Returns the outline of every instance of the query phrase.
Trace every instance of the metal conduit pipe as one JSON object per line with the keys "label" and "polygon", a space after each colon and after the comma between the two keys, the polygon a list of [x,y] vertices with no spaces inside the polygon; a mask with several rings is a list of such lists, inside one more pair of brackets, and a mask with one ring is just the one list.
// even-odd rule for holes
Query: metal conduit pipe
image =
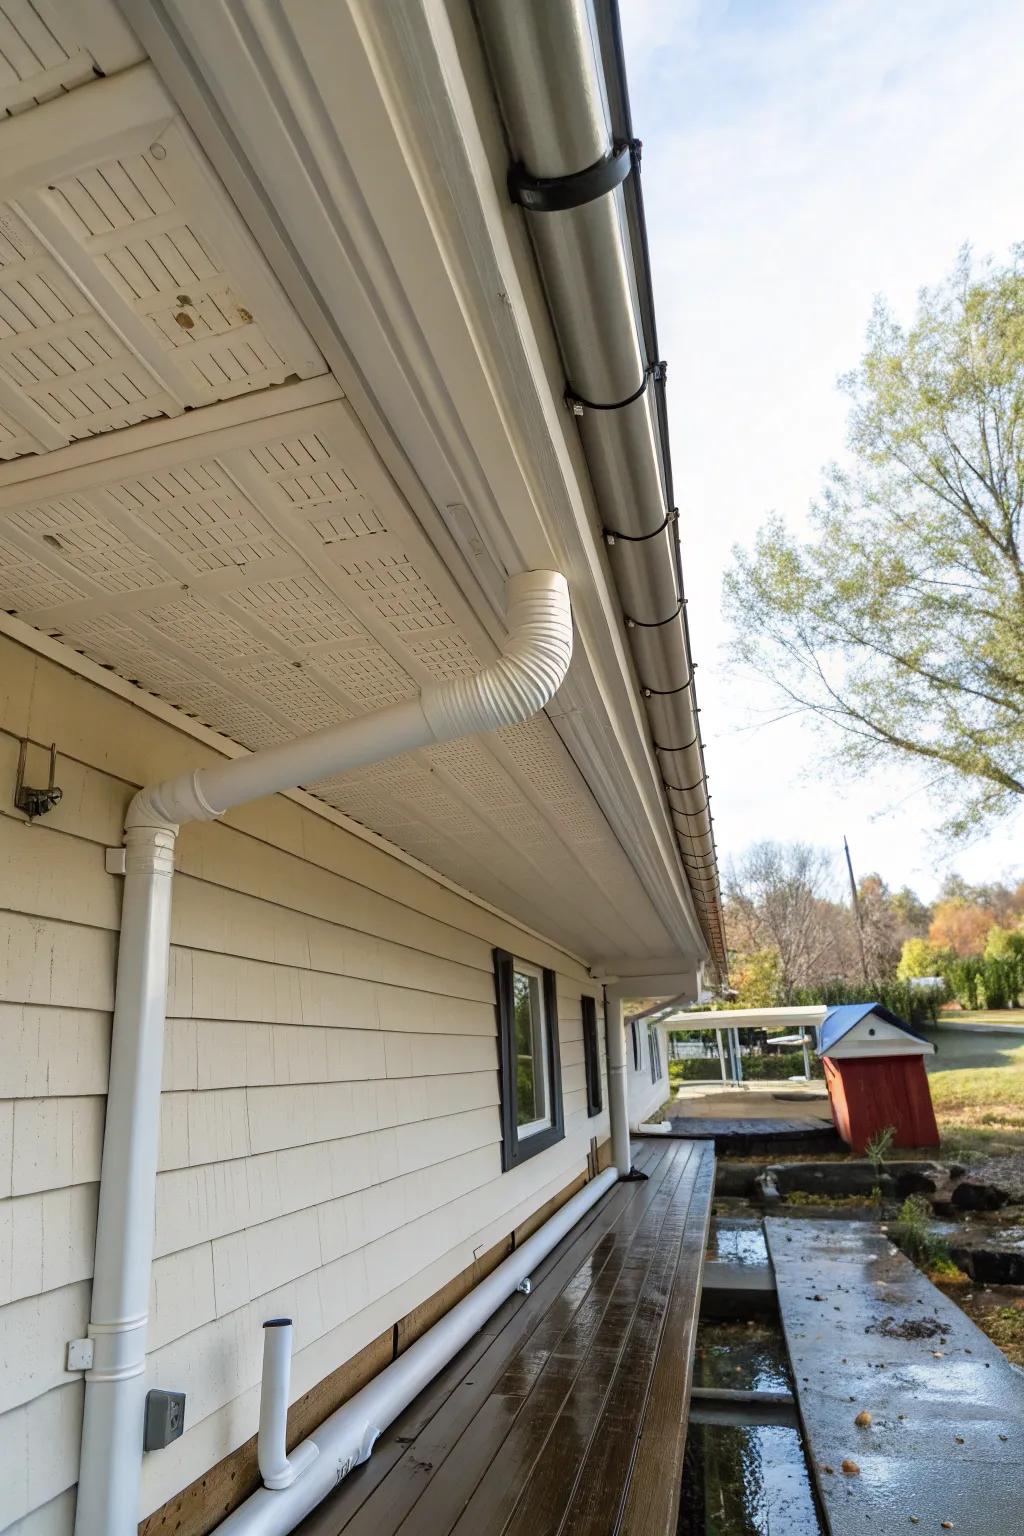
{"label": "metal conduit pipe", "polygon": [[[510,178],[511,193],[523,205],[565,367],[568,405],[575,411],[602,519],[612,567],[680,850],[699,919],[715,963],[723,973],[726,961],[715,848],[697,710],[663,410],[664,366],[651,352],[656,343],[645,255],[636,251],[635,230],[643,231],[638,146],[630,146],[630,175],[622,142],[632,140],[620,58],[617,66],[620,139],[614,138],[601,39],[591,0],[474,0],[515,163]],[[617,38],[615,0],[597,0],[607,15]]]}
{"label": "metal conduit pipe", "polygon": [[[516,575],[508,581],[508,639],[499,657],[474,675],[425,688],[419,697],[297,740],[144,788],[133,799],[126,818],[124,884],[89,1332],[94,1361],[85,1374],[85,1403],[75,1529],[79,1536],[133,1536],[137,1529],[144,1420],[147,1318],[152,1257],[174,849],[180,822],[213,817],[236,805],[419,747],[526,719],[547,705],[565,678],[572,655],[572,621],[567,584],[561,574],[541,571]],[[277,1378],[265,1400],[269,1429],[284,1448],[280,1426],[283,1353],[271,1344],[271,1370]],[[308,1477],[311,1452],[291,1456],[291,1470]]]}

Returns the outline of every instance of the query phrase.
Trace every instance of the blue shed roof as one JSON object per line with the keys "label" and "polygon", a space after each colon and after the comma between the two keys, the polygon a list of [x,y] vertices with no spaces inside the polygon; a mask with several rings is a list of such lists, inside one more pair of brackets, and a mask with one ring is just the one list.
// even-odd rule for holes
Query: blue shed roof
{"label": "blue shed roof", "polygon": [[818,1056],[823,1056],[869,1014],[875,1014],[888,1023],[898,1028],[914,1039],[928,1043],[926,1038],[878,1002],[869,1002],[836,1006],[829,1010],[820,1028]]}

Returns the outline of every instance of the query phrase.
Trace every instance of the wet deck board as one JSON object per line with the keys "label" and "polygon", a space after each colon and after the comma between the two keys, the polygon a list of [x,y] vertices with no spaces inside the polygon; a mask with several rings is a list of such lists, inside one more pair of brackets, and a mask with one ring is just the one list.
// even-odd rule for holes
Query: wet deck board
{"label": "wet deck board", "polygon": [[670,1536],[676,1528],[700,1282],[714,1182],[712,1147],[673,1141],[638,1146],[637,1161],[649,1175],[648,1181],[616,1185],[537,1269],[532,1295],[513,1297],[380,1440],[369,1463],[355,1473],[298,1528],[302,1536],[554,1536]]}
{"label": "wet deck board", "polygon": [[718,1153],[738,1154],[803,1149],[825,1148],[843,1145],[831,1121],[812,1116],[784,1118],[708,1117],[691,1117],[670,1115],[671,1134],[694,1140],[712,1140]]}
{"label": "wet deck board", "polygon": [[[765,1225],[809,1457],[831,1536],[883,1536],[902,1531],[940,1532],[945,1522],[961,1536],[1019,1536],[1024,1527],[1024,1378],[978,1328],[870,1224],[768,1218]],[[862,1409],[873,1415],[870,1428],[853,1422]],[[860,1474],[843,1475],[843,1460],[855,1462]]]}

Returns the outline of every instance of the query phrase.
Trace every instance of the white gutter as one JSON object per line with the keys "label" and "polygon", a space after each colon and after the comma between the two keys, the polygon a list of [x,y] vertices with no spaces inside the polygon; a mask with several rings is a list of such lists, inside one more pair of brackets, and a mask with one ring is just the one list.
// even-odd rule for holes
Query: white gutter
{"label": "white gutter", "polygon": [[94,1362],[87,1372],[80,1472],[75,1529],[77,1536],[134,1536],[138,1522],[145,1394],[146,1338],[154,1218],[174,846],[180,822],[214,818],[233,806],[430,744],[522,721],[543,708],[562,684],[572,655],[572,621],[566,580],[559,573],[540,571],[513,576],[508,582],[508,639],[499,657],[476,674],[424,688],[418,698],[248,756],[198,770],[139,791],[126,816],[123,902],[89,1331]]}
{"label": "white gutter", "polygon": [[[699,723],[663,407],[665,368],[657,358],[652,306],[644,301],[649,279],[639,178],[639,146],[616,141],[613,117],[631,134],[621,61],[606,64],[597,11],[611,14],[611,31],[617,30],[615,0],[473,0],[515,163],[510,181],[535,250],[566,375],[568,403],[573,407],[604,527],[604,535],[686,876],[705,937],[720,973],[727,970],[717,859]],[[612,103],[608,75],[618,76],[620,102]]]}

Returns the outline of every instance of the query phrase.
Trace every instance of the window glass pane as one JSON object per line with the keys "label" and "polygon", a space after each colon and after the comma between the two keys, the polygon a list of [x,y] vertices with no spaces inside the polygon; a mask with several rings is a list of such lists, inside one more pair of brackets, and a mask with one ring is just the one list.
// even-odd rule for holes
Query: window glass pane
{"label": "window glass pane", "polygon": [[516,1091],[517,1123],[519,1127],[534,1126],[545,1118],[547,1112],[546,1065],[543,1013],[539,977],[517,971],[513,974],[513,1004],[516,1062]]}

